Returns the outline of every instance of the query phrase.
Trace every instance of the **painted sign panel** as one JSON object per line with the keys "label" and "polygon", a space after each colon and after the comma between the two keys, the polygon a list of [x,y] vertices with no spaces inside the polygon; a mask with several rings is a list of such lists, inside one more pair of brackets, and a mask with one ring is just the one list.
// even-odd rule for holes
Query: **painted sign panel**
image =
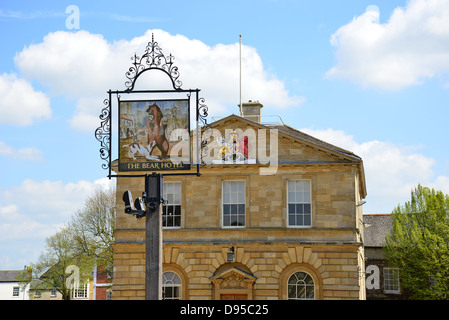
{"label": "painted sign panel", "polygon": [[171,170],[190,170],[190,149],[189,100],[184,100],[152,100],[130,101],[120,101],[119,106],[119,171],[148,171]]}

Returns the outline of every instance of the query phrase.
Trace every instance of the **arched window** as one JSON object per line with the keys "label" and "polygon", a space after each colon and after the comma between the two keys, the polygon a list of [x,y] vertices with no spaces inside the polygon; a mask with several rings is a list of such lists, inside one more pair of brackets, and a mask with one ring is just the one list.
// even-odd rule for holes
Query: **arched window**
{"label": "arched window", "polygon": [[181,279],[176,273],[169,271],[168,272],[164,272],[162,276],[162,296],[164,300],[180,300],[181,298],[181,292],[182,284]]}
{"label": "arched window", "polygon": [[292,274],[288,280],[287,292],[289,300],[296,300],[315,299],[315,287],[313,279],[308,273],[302,272],[297,272]]}

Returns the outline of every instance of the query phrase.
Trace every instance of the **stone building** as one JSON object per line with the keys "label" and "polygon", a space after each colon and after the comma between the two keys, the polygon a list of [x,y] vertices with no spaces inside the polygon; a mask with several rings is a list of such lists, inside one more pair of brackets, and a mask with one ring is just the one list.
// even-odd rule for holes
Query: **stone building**
{"label": "stone building", "polygon": [[[216,140],[222,148],[210,157],[208,164],[201,166],[201,176],[164,176],[164,197],[168,202],[163,209],[163,292],[166,299],[365,299],[364,254],[362,239],[362,201],[366,196],[366,186],[362,159],[351,152],[329,144],[281,123],[268,125],[261,123],[261,103],[249,102],[242,105],[241,116],[231,115],[212,123],[212,127],[224,137]],[[123,192],[128,189],[137,195],[144,190],[144,179],[122,177],[117,179],[117,205],[116,242],[114,246],[114,260],[113,299],[144,299],[145,269],[144,220],[124,213]],[[260,139],[266,137],[266,149]]]}
{"label": "stone building", "polygon": [[392,228],[392,214],[364,214],[363,218],[365,225],[364,237],[366,276],[366,294],[368,300],[401,300],[408,299],[408,295],[401,287],[399,279],[398,269],[388,265],[385,259],[383,247],[386,245],[386,239],[388,234]]}

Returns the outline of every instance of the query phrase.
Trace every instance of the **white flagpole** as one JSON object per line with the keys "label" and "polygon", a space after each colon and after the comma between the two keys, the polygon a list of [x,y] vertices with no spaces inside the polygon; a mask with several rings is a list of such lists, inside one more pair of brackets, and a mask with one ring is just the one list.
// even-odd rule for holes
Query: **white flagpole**
{"label": "white flagpole", "polygon": [[239,102],[240,116],[242,116],[242,57],[241,53],[242,39],[242,35],[240,34],[239,55],[240,63],[239,70],[240,68],[239,83]]}

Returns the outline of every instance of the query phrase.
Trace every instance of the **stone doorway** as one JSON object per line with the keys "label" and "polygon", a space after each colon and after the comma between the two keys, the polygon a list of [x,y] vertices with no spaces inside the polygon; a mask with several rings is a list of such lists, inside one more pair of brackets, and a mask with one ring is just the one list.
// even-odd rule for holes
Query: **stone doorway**
{"label": "stone doorway", "polygon": [[214,300],[253,300],[253,285],[256,279],[253,275],[234,266],[232,266],[220,272],[217,272],[211,279],[212,284],[213,288],[212,296]]}

